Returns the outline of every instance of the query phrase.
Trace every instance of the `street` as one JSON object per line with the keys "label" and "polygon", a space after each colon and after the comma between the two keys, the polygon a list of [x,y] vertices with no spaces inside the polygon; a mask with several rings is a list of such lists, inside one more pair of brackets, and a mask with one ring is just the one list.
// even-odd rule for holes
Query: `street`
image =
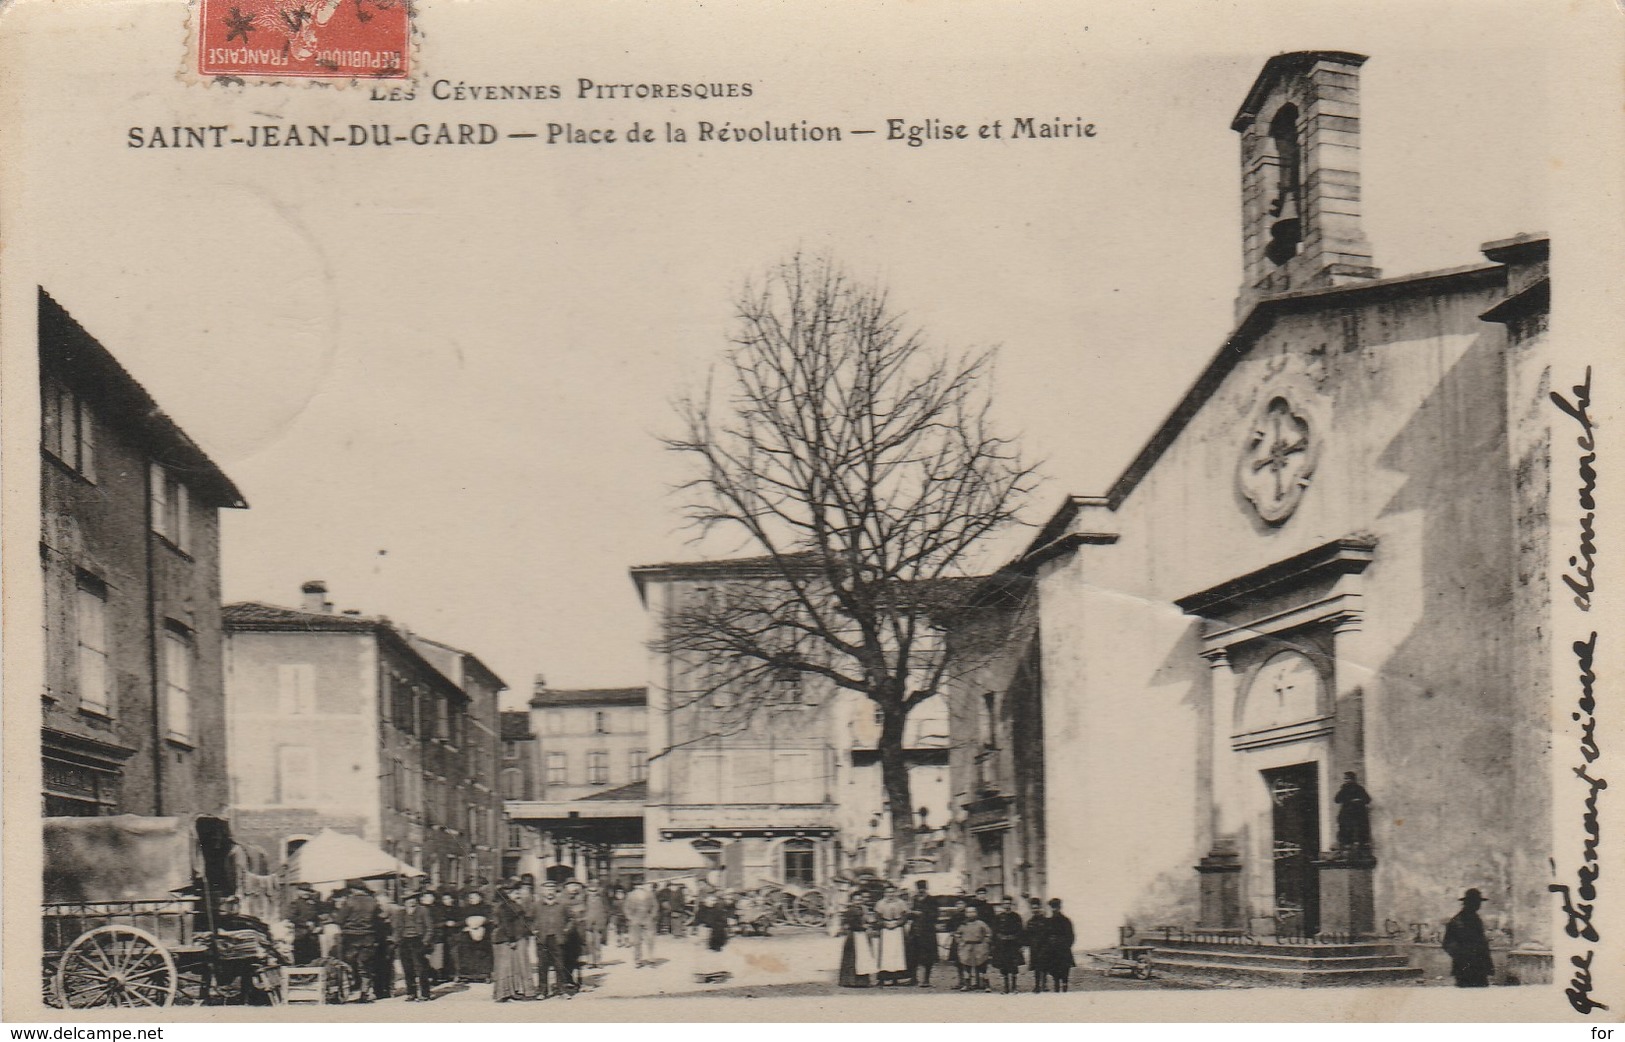
{"label": "street", "polygon": [[[659,937],[655,950],[655,966],[633,967],[630,949],[611,946],[605,950],[606,963],[600,968],[584,970],[584,990],[573,999],[548,999],[547,1004],[576,1004],[618,999],[713,997],[748,998],[841,996],[858,1002],[903,1000],[973,1004],[1038,1000],[1030,994],[1031,974],[1021,974],[1019,995],[954,993],[955,976],[952,966],[939,966],[933,975],[933,987],[842,989],[835,984],[842,940],[817,931],[791,927],[767,937],[733,937],[723,952],[711,953],[695,938]],[[1073,971],[1072,991],[1141,990],[1177,987],[1170,982],[1111,978],[1084,964]],[[493,1007],[490,984],[447,985],[436,990],[436,1007]],[[521,1009],[537,1005],[536,1019],[547,1019],[549,1006],[525,1002],[503,1004],[521,1018]],[[709,984],[696,981],[697,972],[727,971],[728,980]],[[377,1005],[405,1006],[404,997],[396,996]]]}

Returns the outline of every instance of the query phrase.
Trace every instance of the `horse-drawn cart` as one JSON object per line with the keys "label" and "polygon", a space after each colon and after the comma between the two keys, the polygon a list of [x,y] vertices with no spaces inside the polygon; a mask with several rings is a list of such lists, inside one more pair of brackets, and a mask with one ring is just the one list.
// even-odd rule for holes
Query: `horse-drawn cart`
{"label": "horse-drawn cart", "polygon": [[221,906],[232,894],[232,881],[226,860],[210,853],[230,846],[229,831],[216,819],[201,819],[196,827],[177,818],[114,817],[45,819],[45,881],[43,912],[43,965],[46,1002],[62,1008],[163,1007],[178,1003],[281,1002],[280,958],[264,925]]}

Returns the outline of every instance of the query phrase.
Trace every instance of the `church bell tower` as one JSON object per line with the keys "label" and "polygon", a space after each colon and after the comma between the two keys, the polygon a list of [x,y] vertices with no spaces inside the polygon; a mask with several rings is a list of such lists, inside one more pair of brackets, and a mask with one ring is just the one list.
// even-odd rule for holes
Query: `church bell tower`
{"label": "church bell tower", "polygon": [[1340,51],[1306,51],[1277,55],[1266,63],[1231,125],[1241,136],[1244,278],[1237,304],[1242,315],[1259,299],[1287,292],[1336,286],[1380,277],[1361,225],[1359,71],[1366,56]]}

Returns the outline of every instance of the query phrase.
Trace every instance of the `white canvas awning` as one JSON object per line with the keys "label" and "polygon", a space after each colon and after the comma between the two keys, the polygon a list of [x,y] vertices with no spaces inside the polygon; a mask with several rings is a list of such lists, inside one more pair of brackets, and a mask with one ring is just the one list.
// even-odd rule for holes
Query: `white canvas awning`
{"label": "white canvas awning", "polygon": [[419,877],[425,874],[414,866],[389,854],[362,838],[325,828],[321,833],[300,846],[285,864],[285,877],[290,882],[305,882],[313,884],[340,883],[348,879],[365,879],[395,876]]}

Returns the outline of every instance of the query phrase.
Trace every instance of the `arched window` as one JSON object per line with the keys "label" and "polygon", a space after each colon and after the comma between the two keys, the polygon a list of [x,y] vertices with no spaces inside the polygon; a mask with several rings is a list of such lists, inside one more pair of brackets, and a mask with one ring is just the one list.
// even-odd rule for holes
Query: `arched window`
{"label": "arched window", "polygon": [[1249,686],[1241,706],[1239,732],[1250,735],[1311,720],[1322,714],[1324,682],[1321,672],[1310,658],[1298,651],[1288,650],[1275,654],[1261,666]]}
{"label": "arched window", "polygon": [[722,846],[719,841],[710,839],[700,839],[692,842],[693,847],[708,863],[708,870],[720,869],[722,865]]}
{"label": "arched window", "polygon": [[516,800],[521,798],[521,772],[516,768],[505,768],[502,773],[502,789],[504,799]]}
{"label": "arched window", "polygon": [[1283,264],[1296,254],[1302,238],[1302,202],[1301,149],[1298,134],[1298,109],[1289,103],[1279,110],[1270,125],[1270,137],[1277,157],[1276,192],[1270,203],[1269,216],[1270,241],[1266,249],[1266,256],[1277,265]]}

